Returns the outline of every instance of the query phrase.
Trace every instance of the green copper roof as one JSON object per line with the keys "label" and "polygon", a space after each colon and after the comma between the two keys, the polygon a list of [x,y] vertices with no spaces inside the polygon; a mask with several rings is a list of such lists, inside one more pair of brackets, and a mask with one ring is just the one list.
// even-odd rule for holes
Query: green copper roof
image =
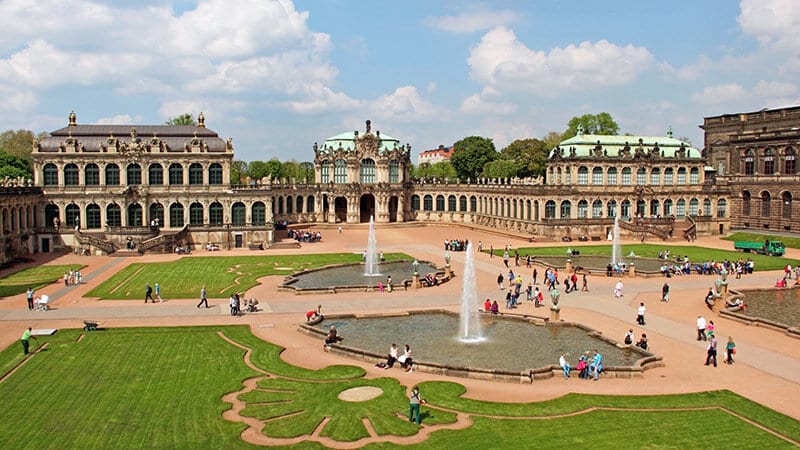
{"label": "green copper roof", "polygon": [[[557,149],[561,148],[561,158],[588,158],[599,157],[622,158],[633,158],[640,146],[645,155],[649,155],[654,148],[658,148],[660,157],[669,158],[681,157],[688,159],[701,159],[702,155],[700,150],[683,141],[667,136],[638,136],[580,134],[561,142],[557,148],[550,151],[548,158],[553,158]],[[686,156],[680,156],[682,146]],[[595,151],[599,145],[600,150],[599,154]],[[626,157],[626,146],[629,153]]]}
{"label": "green copper roof", "polygon": [[[346,150],[351,150],[355,149],[355,140],[357,136],[354,132],[345,132],[326,139],[321,149],[319,150],[324,151],[327,149],[337,149],[341,147]],[[390,151],[396,148],[402,148],[399,140],[393,137],[381,133],[379,139],[378,152],[382,153],[386,151]],[[365,135],[361,133],[357,137],[361,138]]]}

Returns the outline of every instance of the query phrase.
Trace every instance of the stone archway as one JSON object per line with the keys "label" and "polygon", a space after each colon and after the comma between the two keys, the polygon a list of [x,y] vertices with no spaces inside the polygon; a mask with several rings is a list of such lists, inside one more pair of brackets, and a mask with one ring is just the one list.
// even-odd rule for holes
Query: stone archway
{"label": "stone archway", "polygon": [[360,222],[363,223],[368,223],[371,216],[375,217],[375,198],[373,194],[368,193],[362,195],[359,202]]}
{"label": "stone archway", "polygon": [[334,203],[334,213],[336,218],[336,222],[340,222],[345,223],[347,222],[347,208],[348,210],[347,199],[344,197],[336,197]]}

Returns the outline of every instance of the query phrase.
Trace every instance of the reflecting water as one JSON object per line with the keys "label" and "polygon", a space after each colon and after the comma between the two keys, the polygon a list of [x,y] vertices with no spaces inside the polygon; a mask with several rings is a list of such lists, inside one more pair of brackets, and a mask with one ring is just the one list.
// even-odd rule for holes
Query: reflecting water
{"label": "reflecting water", "polygon": [[339,318],[325,321],[318,326],[326,330],[332,325],[336,325],[339,334],[346,338],[342,344],[380,354],[388,354],[391,343],[396,343],[401,350],[404,344],[409,344],[414,358],[421,361],[434,362],[451,366],[522,371],[558,363],[558,359],[562,351],[569,354],[568,359],[573,367],[577,365],[578,357],[587,350],[598,349],[603,356],[605,366],[629,366],[643,356],[626,348],[622,349],[589,335],[582,329],[567,325],[536,326],[527,322],[483,315],[481,320],[486,341],[479,343],[463,343],[458,340],[459,318],[453,314],[431,313],[397,317],[373,318]]}
{"label": "reflecting water", "polygon": [[793,288],[791,289],[776,289],[764,290],[742,291],[745,295],[745,302],[747,305],[747,311],[738,311],[742,314],[753,317],[758,317],[790,326],[791,327],[800,327],[800,289]]}
{"label": "reflecting water", "polygon": [[[391,276],[394,284],[399,285],[403,280],[412,279],[413,268],[411,261],[396,261],[379,264],[382,277],[364,275],[365,270],[363,264],[357,264],[325,268],[310,272],[294,275],[294,279],[283,286],[307,289],[312,288],[324,289],[330,287],[361,286],[373,286],[380,281],[385,282],[387,276]],[[418,269],[421,279],[428,273],[436,273],[437,269],[434,265],[424,262],[420,262]]]}

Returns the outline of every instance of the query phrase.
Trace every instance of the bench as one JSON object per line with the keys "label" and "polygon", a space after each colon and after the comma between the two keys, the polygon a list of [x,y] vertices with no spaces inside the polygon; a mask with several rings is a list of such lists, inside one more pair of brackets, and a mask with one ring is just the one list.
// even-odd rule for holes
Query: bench
{"label": "bench", "polygon": [[86,331],[94,331],[98,330],[99,321],[91,321],[85,320],[83,321],[84,325],[83,329]]}
{"label": "bench", "polygon": [[264,250],[264,248],[263,244],[251,244],[248,246],[249,250]]}

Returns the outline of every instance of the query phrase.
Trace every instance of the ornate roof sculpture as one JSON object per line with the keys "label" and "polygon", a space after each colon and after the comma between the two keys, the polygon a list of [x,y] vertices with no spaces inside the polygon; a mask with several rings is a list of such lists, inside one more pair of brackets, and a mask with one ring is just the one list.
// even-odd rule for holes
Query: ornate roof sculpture
{"label": "ornate roof sculpture", "polygon": [[627,158],[633,159],[658,158],[688,159],[699,160],[703,157],[700,150],[683,141],[673,138],[671,128],[667,131],[667,136],[638,136],[582,134],[582,128],[577,135],[561,142],[558,146],[550,151],[547,159],[572,158],[616,158],[620,159]]}
{"label": "ornate roof sculpture", "polygon": [[51,132],[49,136],[39,141],[34,141],[34,151],[43,153],[74,152],[99,153],[112,152],[136,154],[164,152],[197,152],[220,153],[233,152],[232,141],[221,139],[217,133],[205,127],[205,118],[201,112],[196,126],[156,125],[86,125],[78,124],[75,112],[70,112],[68,126]]}
{"label": "ornate roof sculpture", "polygon": [[366,120],[366,131],[362,134],[357,131],[342,133],[326,139],[322,145],[314,144],[314,150],[317,158],[324,157],[329,155],[342,157],[351,156],[358,158],[372,158],[377,159],[391,155],[410,156],[411,150],[411,144],[402,145],[399,139],[383,134],[379,131],[371,132],[371,120]]}

